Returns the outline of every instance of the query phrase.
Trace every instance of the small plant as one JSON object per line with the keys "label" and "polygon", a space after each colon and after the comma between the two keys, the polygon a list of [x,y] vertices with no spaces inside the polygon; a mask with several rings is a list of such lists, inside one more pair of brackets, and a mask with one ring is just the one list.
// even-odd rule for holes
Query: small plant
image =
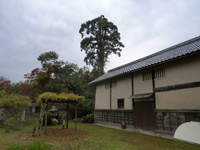
{"label": "small plant", "polygon": [[92,113],[90,114],[89,114],[83,117],[82,120],[83,123],[94,123],[94,114]]}
{"label": "small plant", "polygon": [[28,150],[45,150],[49,149],[49,145],[45,142],[39,140],[35,140],[30,146],[29,144]]}
{"label": "small plant", "polygon": [[7,120],[3,122],[3,125],[5,125],[5,130],[6,128],[5,132],[8,132],[10,130],[8,129],[13,129],[17,124],[18,122],[15,118],[11,117],[7,119],[5,119]]}

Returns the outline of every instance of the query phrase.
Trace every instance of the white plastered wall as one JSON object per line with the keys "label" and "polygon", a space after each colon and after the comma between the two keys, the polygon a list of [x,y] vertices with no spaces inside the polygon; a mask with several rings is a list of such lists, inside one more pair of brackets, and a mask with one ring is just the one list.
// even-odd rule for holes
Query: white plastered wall
{"label": "white plastered wall", "polygon": [[173,85],[181,84],[185,83],[189,83],[193,82],[200,81],[200,58],[198,57],[194,57],[189,59],[184,59],[180,61],[174,62],[164,66],[166,70],[166,76],[165,78],[155,79],[155,87],[163,87]]}
{"label": "white plastered wall", "polygon": [[134,79],[133,81],[134,85],[134,89],[133,87],[134,91],[134,95],[135,94],[149,93],[153,92],[152,80],[143,81],[142,78],[142,73],[144,72],[136,72],[138,73],[134,73]]}
{"label": "white plastered wall", "polygon": [[[195,82],[199,82],[200,80],[200,65],[200,60],[198,55],[194,57],[189,59],[184,59],[180,61],[172,62],[165,65],[159,66],[158,68],[164,67],[166,70],[166,77],[158,79],[155,79],[155,88],[163,87],[180,84]],[[189,89],[184,89],[171,91],[161,92],[157,92],[155,96],[156,96],[156,109],[200,109],[200,97],[199,93],[200,89],[198,88],[191,88]],[[131,74],[115,79],[117,85],[111,89],[111,109],[117,109],[117,99],[124,98],[125,102],[125,109],[132,109],[132,99],[130,98],[132,94],[132,83]],[[110,109],[110,88],[105,89],[105,83],[100,83],[102,84],[97,84],[96,88],[95,109]],[[142,73],[149,70],[143,70],[145,71],[138,72],[133,74],[133,84],[134,94],[150,93],[153,92],[152,80],[144,81],[142,79]]]}
{"label": "white plastered wall", "polygon": [[188,110],[195,109],[200,109],[200,87],[196,87],[198,88],[192,88],[177,90],[162,92],[160,92],[156,93],[156,109],[190,109]]}
{"label": "white plastered wall", "polygon": [[110,109],[110,88],[105,88],[105,83],[100,83],[96,85],[96,89],[95,100],[95,109]]}
{"label": "white plastered wall", "polygon": [[115,82],[116,80],[116,86],[112,88],[112,109],[117,109],[117,100],[120,99],[124,99],[124,109],[132,109],[132,97],[131,99],[132,91],[132,86],[131,81],[132,81],[130,73],[129,75],[124,76],[116,79]]}
{"label": "white plastered wall", "polygon": [[[176,62],[170,63],[164,66],[166,69],[166,77],[164,78],[159,79],[155,79],[155,84],[156,88],[160,87],[173,86],[195,82],[200,82],[200,57],[196,56],[189,59],[185,59]],[[156,109],[200,109],[200,87],[195,87],[197,88],[188,88],[176,90],[167,91],[163,92],[157,92],[156,95]]]}

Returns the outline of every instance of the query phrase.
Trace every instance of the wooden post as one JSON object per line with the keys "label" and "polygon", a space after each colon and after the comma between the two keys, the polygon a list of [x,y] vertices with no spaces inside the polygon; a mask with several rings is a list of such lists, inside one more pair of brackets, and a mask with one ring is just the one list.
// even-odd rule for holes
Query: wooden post
{"label": "wooden post", "polygon": [[48,104],[47,102],[45,109],[45,134],[47,134],[47,112]]}
{"label": "wooden post", "polygon": [[67,102],[67,118],[66,127],[68,130],[68,126],[69,114],[69,102]]}
{"label": "wooden post", "polygon": [[38,133],[40,136],[40,132],[42,129],[43,123],[44,109],[45,107],[42,103],[41,108],[40,116],[36,123],[32,133],[32,136],[34,136],[37,129],[39,129]]}
{"label": "wooden post", "polygon": [[44,111],[45,105],[42,105],[42,110],[41,108],[40,116],[39,129],[39,136],[41,132],[41,131],[43,128],[43,121]]}
{"label": "wooden post", "polygon": [[77,131],[77,113],[78,103],[76,103],[75,106],[75,131]]}

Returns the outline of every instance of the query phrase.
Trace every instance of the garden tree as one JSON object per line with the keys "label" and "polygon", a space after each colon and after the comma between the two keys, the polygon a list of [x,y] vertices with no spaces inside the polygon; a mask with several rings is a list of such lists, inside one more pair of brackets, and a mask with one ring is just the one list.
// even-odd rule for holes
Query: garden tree
{"label": "garden tree", "polygon": [[26,107],[30,105],[30,99],[28,97],[15,94],[8,94],[4,93],[6,94],[1,94],[0,101],[0,107],[4,108],[4,114],[5,114],[7,118],[14,117],[16,119],[18,119],[19,118],[21,113]]}
{"label": "garden tree", "polygon": [[19,94],[23,96],[27,96],[33,101],[31,102],[36,102],[36,99],[38,95],[37,83],[35,82],[27,83],[29,82],[23,82],[25,83],[20,83],[20,89]]}
{"label": "garden tree", "polygon": [[76,64],[67,62],[59,61],[54,64],[54,67],[58,74],[57,75],[58,81],[60,84],[60,85],[62,88],[61,92],[63,92],[67,91],[77,93],[75,92],[76,90],[73,83],[73,78],[74,74],[78,71],[78,66]]}
{"label": "garden tree", "polygon": [[72,83],[75,89],[74,93],[76,94],[85,95],[85,91],[87,93],[86,91],[89,91],[87,90],[89,86],[88,85],[88,81],[90,77],[90,73],[88,69],[85,67],[78,69],[78,71],[74,73],[74,75],[72,77]]}
{"label": "garden tree", "polygon": [[[27,73],[24,77],[27,79],[27,83],[22,84],[20,88],[20,94],[28,96],[32,99],[35,95],[40,94],[45,92],[49,92],[60,93],[65,92],[69,93],[72,92],[75,94],[82,95],[87,99],[83,102],[84,104],[84,109],[83,114],[91,113],[93,111],[94,107],[94,93],[95,89],[94,85],[88,85],[88,83],[92,81],[95,77],[96,73],[90,73],[89,68],[85,67],[79,69],[77,65],[72,63],[65,62],[60,60],[58,60],[58,56],[59,55],[54,52],[50,51],[51,52],[42,53],[38,58],[38,59],[41,63],[42,67],[40,68],[36,68],[31,71],[31,73]],[[34,91],[31,90],[36,90]]]}
{"label": "garden tree", "polygon": [[38,61],[40,61],[43,67],[50,66],[56,61],[57,61],[57,60],[59,56],[56,52],[53,51],[47,52],[40,54],[38,58],[37,57]]}
{"label": "garden tree", "polygon": [[88,85],[88,83],[92,81],[94,78],[92,76],[91,72],[90,72],[88,67],[82,67],[84,68],[80,68],[73,76],[73,84],[75,88],[75,94],[84,95],[85,99],[83,102],[84,106],[83,107],[83,115],[86,115],[93,112],[94,108],[94,97],[95,89],[94,85]]}
{"label": "garden tree", "polygon": [[36,83],[38,87],[38,91],[39,93],[48,92],[52,92],[59,93],[65,91],[63,92],[68,92],[72,91],[73,93],[74,88],[72,84],[71,83],[71,77],[78,68],[76,64],[65,62],[58,60],[58,54],[54,53],[56,52],[49,51],[51,52],[42,53],[38,58],[39,61],[41,62],[42,68],[37,68],[32,70],[31,73],[25,74],[24,78],[25,77],[30,82],[36,82]]}
{"label": "garden tree", "polygon": [[20,92],[20,84],[23,82],[19,82],[17,83],[12,83],[10,87],[10,92],[13,94],[19,94]]}
{"label": "garden tree", "polygon": [[2,76],[0,76],[0,90],[3,90],[7,92],[10,92],[11,81],[6,78]]}
{"label": "garden tree", "polygon": [[19,121],[21,117],[21,115],[24,109],[30,105],[30,99],[28,97],[22,96],[15,94],[8,94],[4,91],[0,91],[0,107],[3,108],[3,113],[7,119],[6,120],[4,123],[4,125],[11,126],[15,123],[13,122]]}
{"label": "garden tree", "polygon": [[104,68],[106,64],[109,60],[109,55],[113,54],[117,54],[119,57],[121,54],[122,49],[120,48],[125,46],[120,42],[120,34],[118,30],[117,26],[110,22],[102,15],[101,16],[82,24],[80,29],[79,32],[83,38],[80,44],[81,48],[81,51],[84,50],[86,54],[86,56],[84,59],[87,65],[92,65],[95,70],[101,75],[104,73]]}
{"label": "garden tree", "polygon": [[[31,73],[28,73],[24,75],[24,78],[28,79],[26,81],[26,82],[32,84],[36,83],[35,84],[35,85],[38,91],[38,93],[43,93],[41,92],[46,91],[45,85],[48,83],[50,78],[46,72],[47,69],[45,68],[36,68],[32,70]],[[25,90],[27,90],[26,88]]]}
{"label": "garden tree", "polygon": [[26,83],[21,83],[20,86],[20,92],[19,90],[20,95],[25,96],[29,96],[31,99],[31,94],[30,93],[33,89],[32,85],[34,84],[32,83],[24,82]]}

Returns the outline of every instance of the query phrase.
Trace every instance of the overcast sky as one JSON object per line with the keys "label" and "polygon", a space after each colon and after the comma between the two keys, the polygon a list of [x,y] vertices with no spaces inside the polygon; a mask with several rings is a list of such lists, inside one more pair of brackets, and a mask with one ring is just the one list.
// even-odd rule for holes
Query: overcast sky
{"label": "overcast sky", "polygon": [[24,81],[23,75],[34,69],[41,66],[37,59],[40,54],[45,52],[54,51],[59,55],[59,60],[67,61],[76,64],[81,68],[86,65],[84,61],[85,53],[80,51],[80,46],[81,36],[78,31],[79,31],[81,24],[100,16],[103,15],[117,26],[121,36],[121,42],[126,46],[122,49],[121,58],[113,55],[110,58],[110,63],[107,64],[106,69],[107,70],[111,69],[148,55],[200,35],[200,0],[100,0],[16,0],[0,0],[0,75],[5,77],[13,82]]}

